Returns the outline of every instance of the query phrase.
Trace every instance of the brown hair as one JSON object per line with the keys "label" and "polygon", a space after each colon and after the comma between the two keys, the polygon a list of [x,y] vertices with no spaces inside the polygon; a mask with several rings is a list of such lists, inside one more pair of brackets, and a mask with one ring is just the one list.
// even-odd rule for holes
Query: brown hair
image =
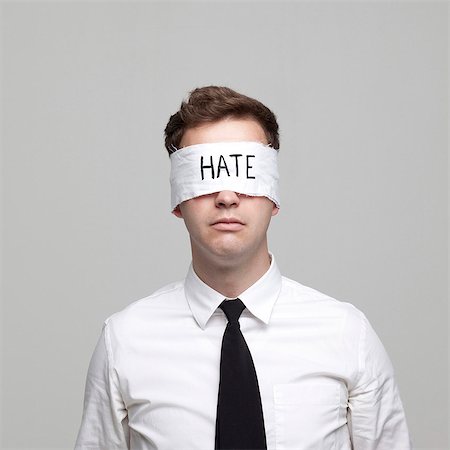
{"label": "brown hair", "polygon": [[177,149],[178,149],[184,133],[187,129],[197,126],[206,122],[213,122],[230,117],[239,118],[251,118],[256,120],[261,126],[265,132],[268,141],[274,149],[279,149],[279,139],[278,124],[275,116],[273,112],[259,101],[239,93],[227,87],[215,86],[206,86],[192,90],[189,97],[181,103],[180,110],[171,116],[165,129],[165,146],[170,155]]}

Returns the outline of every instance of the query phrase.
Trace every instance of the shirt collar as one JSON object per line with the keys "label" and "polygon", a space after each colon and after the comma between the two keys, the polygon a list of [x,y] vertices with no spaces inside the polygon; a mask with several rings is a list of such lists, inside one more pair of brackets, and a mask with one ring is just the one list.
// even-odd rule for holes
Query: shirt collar
{"label": "shirt collar", "polygon": [[[251,313],[266,324],[270,323],[269,322],[272,310],[281,290],[281,275],[274,257],[271,253],[271,263],[267,272],[251,286],[238,296]],[[225,298],[222,294],[216,291],[201,280],[195,272],[191,263],[185,281],[184,286],[186,298],[193,315],[200,327],[204,329],[209,319]]]}

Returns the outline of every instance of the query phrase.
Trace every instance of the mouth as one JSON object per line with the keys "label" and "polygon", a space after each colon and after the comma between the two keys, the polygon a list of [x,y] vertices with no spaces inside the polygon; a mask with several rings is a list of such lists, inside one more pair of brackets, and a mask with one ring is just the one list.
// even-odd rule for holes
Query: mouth
{"label": "mouth", "polygon": [[238,219],[234,218],[221,218],[211,224],[211,226],[217,230],[226,231],[237,231],[241,230],[244,226],[244,223]]}

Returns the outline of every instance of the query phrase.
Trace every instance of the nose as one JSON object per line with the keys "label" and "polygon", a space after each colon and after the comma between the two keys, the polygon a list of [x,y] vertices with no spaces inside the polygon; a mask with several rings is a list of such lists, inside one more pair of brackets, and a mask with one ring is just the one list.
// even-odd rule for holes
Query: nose
{"label": "nose", "polygon": [[240,198],[237,194],[236,192],[230,191],[221,191],[216,194],[215,203],[216,207],[221,208],[225,208],[236,207],[238,206],[240,202]]}

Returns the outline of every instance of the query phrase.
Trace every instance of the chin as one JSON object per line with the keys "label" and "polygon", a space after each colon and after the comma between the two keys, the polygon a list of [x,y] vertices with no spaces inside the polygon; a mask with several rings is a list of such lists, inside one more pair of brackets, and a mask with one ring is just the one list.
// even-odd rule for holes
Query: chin
{"label": "chin", "polygon": [[243,261],[247,259],[252,257],[252,255],[257,253],[257,249],[258,247],[247,242],[244,246],[240,241],[231,243],[215,246],[212,248],[210,248],[210,254],[216,258],[217,262],[226,265],[232,265]]}
{"label": "chin", "polygon": [[193,243],[194,253],[205,261],[214,261],[221,265],[231,265],[245,258],[259,247],[254,240],[249,241],[249,236],[239,235],[229,233],[231,234],[211,237],[210,235],[208,239],[201,239],[197,240]]}
{"label": "chin", "polygon": [[217,258],[221,260],[232,260],[239,259],[246,252],[244,247],[238,242],[222,242],[212,246],[208,247],[208,252],[212,256]]}
{"label": "chin", "polygon": [[229,246],[225,247],[220,247],[212,249],[211,248],[211,253],[217,257],[228,258],[238,257],[244,253],[244,251],[242,247],[238,246],[239,247],[232,246]]}

